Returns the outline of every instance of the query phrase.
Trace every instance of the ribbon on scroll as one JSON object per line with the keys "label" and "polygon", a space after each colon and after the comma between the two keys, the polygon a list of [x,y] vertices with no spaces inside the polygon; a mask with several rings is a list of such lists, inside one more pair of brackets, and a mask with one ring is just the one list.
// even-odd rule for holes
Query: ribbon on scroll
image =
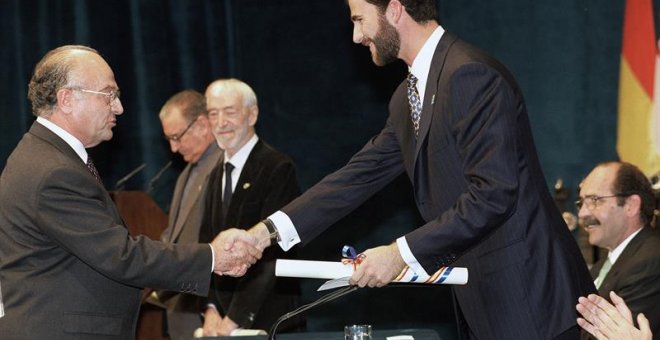
{"label": "ribbon on scroll", "polygon": [[[355,270],[364,257],[351,252],[346,246],[342,252],[345,257],[341,262],[296,260],[291,260],[277,259],[276,264],[275,275],[279,277],[309,278],[320,279],[330,279],[317,290],[321,291],[349,285],[349,280]],[[467,268],[461,267],[442,267],[430,276],[424,275],[419,275],[411,270],[408,266],[402,271],[392,282],[407,283],[436,284],[446,284],[463,285],[467,283],[468,279],[468,272]]]}

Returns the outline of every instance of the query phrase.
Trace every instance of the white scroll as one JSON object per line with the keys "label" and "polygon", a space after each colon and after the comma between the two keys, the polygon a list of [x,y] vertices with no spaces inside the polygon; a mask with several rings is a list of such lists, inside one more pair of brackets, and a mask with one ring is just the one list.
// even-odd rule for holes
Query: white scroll
{"label": "white scroll", "polygon": [[[354,272],[354,266],[352,263],[321,261],[292,260],[277,259],[275,275],[281,277],[309,278],[320,279],[330,279],[317,290],[323,290],[335,288],[348,285],[348,281]],[[392,282],[409,283],[438,284],[446,284],[463,285],[467,283],[468,279],[468,272],[467,268],[461,267],[443,267],[430,276],[416,274],[407,266]]]}
{"label": "white scroll", "polygon": [[2,298],[1,283],[0,286],[0,318],[2,318],[3,317],[5,313],[4,312],[4,307]]}

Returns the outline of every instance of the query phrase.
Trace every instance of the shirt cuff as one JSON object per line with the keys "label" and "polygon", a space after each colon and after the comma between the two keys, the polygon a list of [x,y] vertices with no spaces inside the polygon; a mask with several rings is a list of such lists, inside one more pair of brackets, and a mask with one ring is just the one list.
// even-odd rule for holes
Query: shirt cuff
{"label": "shirt cuff", "polygon": [[411,251],[404,236],[398,238],[396,242],[400,253],[403,259],[412,271],[413,271],[418,275],[420,280],[425,280],[429,278],[429,275],[420,264],[414,256]]}
{"label": "shirt cuff", "polygon": [[211,244],[207,244],[210,246],[212,254],[212,268],[211,273],[213,273],[215,268],[214,269],[215,265],[215,253],[212,245]]}
{"label": "shirt cuff", "polygon": [[277,242],[283,250],[287,251],[297,244],[301,242],[300,238],[297,232],[293,223],[290,219],[285,213],[281,211],[277,211],[268,217],[273,223],[280,237],[280,241]]}

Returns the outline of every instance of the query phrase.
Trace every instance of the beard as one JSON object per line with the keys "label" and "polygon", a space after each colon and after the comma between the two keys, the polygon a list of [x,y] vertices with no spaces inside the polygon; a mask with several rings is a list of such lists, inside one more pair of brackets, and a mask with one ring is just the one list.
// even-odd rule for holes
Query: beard
{"label": "beard", "polygon": [[398,59],[398,56],[400,48],[400,38],[399,34],[393,26],[389,24],[383,14],[379,18],[379,30],[373,38],[371,39],[374,44],[375,50],[372,57],[375,64],[379,66],[384,66]]}

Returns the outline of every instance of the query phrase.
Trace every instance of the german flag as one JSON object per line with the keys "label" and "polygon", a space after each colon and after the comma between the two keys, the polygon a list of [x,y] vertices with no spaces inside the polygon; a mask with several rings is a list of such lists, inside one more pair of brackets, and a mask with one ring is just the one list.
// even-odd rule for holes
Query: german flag
{"label": "german flag", "polygon": [[654,102],[660,103],[660,75],[656,75],[660,68],[656,66],[659,60],[655,32],[652,0],[626,0],[623,30],[623,39],[620,69],[618,112],[617,150],[621,160],[635,164],[649,177],[660,171],[660,109]]}

